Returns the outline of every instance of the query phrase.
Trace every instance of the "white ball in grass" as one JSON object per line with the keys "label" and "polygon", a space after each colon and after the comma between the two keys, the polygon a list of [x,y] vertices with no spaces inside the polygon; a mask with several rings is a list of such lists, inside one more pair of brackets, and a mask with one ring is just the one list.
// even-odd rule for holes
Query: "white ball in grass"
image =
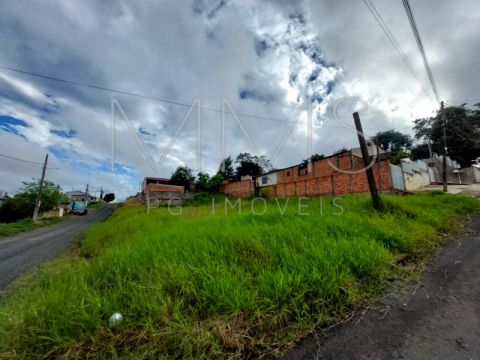
{"label": "white ball in grass", "polygon": [[112,314],[112,315],[109,320],[109,326],[112,327],[119,325],[122,321],[123,320],[123,316],[122,314],[117,312],[117,313]]}

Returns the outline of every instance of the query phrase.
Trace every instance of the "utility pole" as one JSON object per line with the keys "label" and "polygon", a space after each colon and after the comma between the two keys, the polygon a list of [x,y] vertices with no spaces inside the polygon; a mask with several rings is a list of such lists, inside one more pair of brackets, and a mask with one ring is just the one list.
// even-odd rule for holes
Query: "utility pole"
{"label": "utility pole", "polygon": [[442,101],[441,100],[440,107],[440,113],[443,131],[443,146],[444,144],[443,151],[443,191],[446,192],[448,191],[448,187],[447,182],[448,182],[447,173],[447,161],[448,151],[447,147],[446,126],[446,119],[444,106],[444,102]]}
{"label": "utility pole", "polygon": [[41,198],[41,194],[47,166],[48,158],[48,154],[47,152],[45,159],[45,161],[43,167],[42,174],[36,199],[35,204],[33,215],[33,221],[37,223],[38,218],[38,214],[40,206]]}
{"label": "utility pole", "polygon": [[354,112],[353,115],[354,120],[363,159],[370,191],[373,205],[374,208],[378,210],[381,208],[381,200],[376,187],[373,171],[370,165],[368,150],[364,135],[363,130],[358,112]]}
{"label": "utility pole", "polygon": [[84,208],[86,208],[88,204],[88,190],[89,186],[87,183],[85,194],[84,204]]}

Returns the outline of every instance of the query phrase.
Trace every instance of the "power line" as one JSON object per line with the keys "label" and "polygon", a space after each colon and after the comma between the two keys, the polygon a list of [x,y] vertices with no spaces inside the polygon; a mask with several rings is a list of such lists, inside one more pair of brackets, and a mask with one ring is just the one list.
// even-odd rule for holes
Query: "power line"
{"label": "power line", "polygon": [[408,0],[402,0],[408,18],[414,35],[414,37],[423,60],[424,66],[437,102],[440,102],[440,100],[434,79],[429,63],[427,59],[426,55],[421,38],[419,33],[417,27],[410,5]]}
{"label": "power line", "polygon": [[414,78],[418,80],[417,74],[405,54],[402,50],[398,42],[391,32],[380,14],[376,9],[374,5],[371,0],[362,0],[376,21],[384,32],[387,37],[410,72]]}
{"label": "power line", "polygon": [[[14,157],[4,154],[0,154],[0,157],[6,158],[8,159],[17,161],[29,164],[29,165],[42,166],[45,164],[39,162],[35,162]],[[54,168],[47,168],[50,169],[60,169],[56,167]]]}
{"label": "power line", "polygon": [[[189,108],[193,105],[191,104],[184,103],[142,94],[123,91],[96,85],[68,80],[57,77],[41,74],[6,66],[0,65],[0,69],[2,69],[27,75],[64,83],[75,86],[85,87],[108,92],[146,99]],[[235,113],[241,117],[251,118],[286,123],[291,123],[291,120],[287,120],[260,116],[241,113]],[[221,113],[223,113],[221,109],[200,106],[200,109]],[[369,113],[362,113],[359,115],[370,115],[382,113],[383,112],[373,112]],[[232,112],[226,111],[228,113]]]}
{"label": "power line", "polygon": [[[66,84],[94,89],[128,96],[146,99],[166,103],[173,105],[190,108],[193,104],[189,104],[171,100],[156,97],[147,95],[119,90],[103,86],[85,83],[76,81],[68,80],[53,76],[36,73],[7,66],[0,65],[0,69],[8,70],[14,72],[58,82],[61,82]],[[266,120],[284,122],[291,122],[291,121],[253,115],[241,113],[236,113],[237,115],[242,117]],[[223,113],[221,109],[199,106],[200,109],[219,113]],[[232,112],[226,111],[228,113]]]}

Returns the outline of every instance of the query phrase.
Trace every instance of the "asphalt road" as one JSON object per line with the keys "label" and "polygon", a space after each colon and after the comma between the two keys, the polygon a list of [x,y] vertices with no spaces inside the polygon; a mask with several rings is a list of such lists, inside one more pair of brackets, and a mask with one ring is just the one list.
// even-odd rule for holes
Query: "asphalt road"
{"label": "asphalt road", "polygon": [[85,216],[76,216],[63,221],[59,223],[34,230],[30,232],[23,233],[10,237],[0,239],[0,293],[20,275],[47,260],[54,258],[66,250],[71,242],[81,236],[88,227],[107,218],[112,212],[115,206],[111,204],[99,209],[90,212]]}
{"label": "asphalt road", "polygon": [[465,359],[480,359],[480,218],[466,224],[470,230],[467,234],[456,239],[441,249],[437,257],[421,276],[420,282],[401,294],[390,296],[385,303],[377,305],[377,310],[368,312],[336,328],[327,335],[312,335],[306,338],[284,356],[284,360],[317,359],[353,360],[358,359],[434,359],[438,360]]}

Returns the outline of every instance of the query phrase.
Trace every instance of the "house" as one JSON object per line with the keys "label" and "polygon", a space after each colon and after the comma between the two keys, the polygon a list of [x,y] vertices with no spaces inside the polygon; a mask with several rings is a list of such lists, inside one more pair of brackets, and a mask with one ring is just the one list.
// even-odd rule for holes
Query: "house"
{"label": "house", "polygon": [[185,199],[190,198],[191,194],[187,192],[184,187],[171,184],[170,179],[151,177],[145,177],[142,183],[141,198],[142,203],[168,204],[179,204],[183,203]]}
{"label": "house", "polygon": [[85,191],[75,190],[77,191],[72,191],[64,193],[67,195],[69,202],[87,202],[96,201],[97,199],[96,197],[90,194],[86,195]]}

